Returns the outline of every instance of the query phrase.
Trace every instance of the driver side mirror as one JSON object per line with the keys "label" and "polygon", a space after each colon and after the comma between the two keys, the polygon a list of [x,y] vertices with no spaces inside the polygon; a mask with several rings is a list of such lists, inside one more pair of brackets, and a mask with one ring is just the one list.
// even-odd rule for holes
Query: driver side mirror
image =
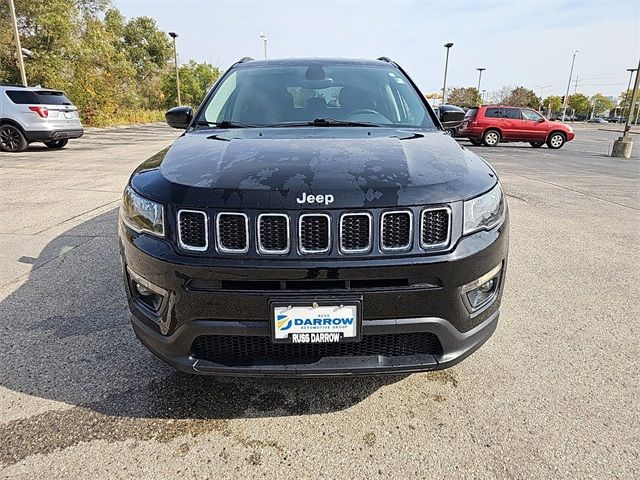
{"label": "driver side mirror", "polygon": [[544,117],[540,119],[539,118],[538,123],[542,123],[546,121]]}
{"label": "driver side mirror", "polygon": [[165,114],[165,119],[168,125],[174,128],[181,129],[186,129],[190,123],[193,118],[193,111],[192,107],[188,106],[179,106],[169,109]]}

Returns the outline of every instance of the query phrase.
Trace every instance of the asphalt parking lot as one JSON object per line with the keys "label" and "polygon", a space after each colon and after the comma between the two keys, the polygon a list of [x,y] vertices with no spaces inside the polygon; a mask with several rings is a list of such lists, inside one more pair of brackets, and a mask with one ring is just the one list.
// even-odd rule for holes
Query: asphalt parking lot
{"label": "asphalt parking lot", "polygon": [[638,370],[640,301],[639,135],[632,160],[610,159],[606,153],[616,133],[580,127],[576,139],[560,150],[534,149],[523,143],[488,148],[468,146],[485,157],[500,172],[511,210],[511,250],[507,284],[499,328],[486,345],[464,362],[446,371],[405,376],[295,380],[226,379],[189,376],[172,371],[141,346],[132,333],[120,272],[116,231],[117,207],[128,176],[136,164],[170,143],[178,131],[159,125],[92,131],[60,152],[34,146],[23,154],[0,154],[0,472],[8,478],[396,478],[638,478],[640,474],[640,388]]}

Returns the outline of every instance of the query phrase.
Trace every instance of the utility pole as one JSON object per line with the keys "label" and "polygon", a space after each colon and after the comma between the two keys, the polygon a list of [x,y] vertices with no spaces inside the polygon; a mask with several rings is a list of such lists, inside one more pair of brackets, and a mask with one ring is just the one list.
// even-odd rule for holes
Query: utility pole
{"label": "utility pole", "polygon": [[450,48],[454,45],[451,41],[443,45],[446,49],[446,57],[444,75],[444,79],[442,93],[443,91],[441,105],[444,105],[446,100],[446,88],[447,74],[448,66],[449,52]]}
{"label": "utility pole", "polygon": [[[475,69],[479,72],[478,85],[477,87],[478,95],[480,95],[480,88],[481,84],[482,72],[487,69],[483,67],[482,67]],[[482,103],[482,98],[481,101],[480,103]]]}
{"label": "utility pole", "polygon": [[16,15],[14,2],[13,0],[9,0],[10,13],[12,22],[13,32],[15,40],[18,66],[21,78],[22,85],[27,86],[27,82],[25,69],[24,64],[22,51],[17,24],[17,19]]}
{"label": "utility pole", "polygon": [[577,90],[578,82],[579,84],[579,78],[577,74],[575,79],[574,86],[574,94],[576,94]]}
{"label": "utility pole", "polygon": [[[631,101],[629,113],[624,128],[623,135],[614,141],[611,154],[612,157],[627,158],[627,159],[631,157],[633,142],[629,134],[632,119],[635,110],[638,97],[639,84],[640,76],[636,75]],[[637,68],[640,70],[640,60]]]}
{"label": "utility pole", "polygon": [[573,72],[575,61],[576,54],[578,53],[578,50],[576,50],[573,55],[573,57],[571,65],[570,74],[567,86],[566,94],[564,99],[562,113],[562,118],[563,122],[566,114],[566,112],[569,94],[569,89],[570,89]]}
{"label": "utility pole", "polygon": [[181,97],[180,86],[179,71],[177,58],[177,54],[176,39],[179,35],[175,32],[169,32],[170,38],[171,36],[173,40],[174,54],[175,74],[176,78],[177,96],[177,101],[178,105],[181,105]]}
{"label": "utility pole", "polygon": [[261,32],[260,31],[259,36],[263,41],[264,57],[266,60],[267,58],[267,36],[265,32]]}

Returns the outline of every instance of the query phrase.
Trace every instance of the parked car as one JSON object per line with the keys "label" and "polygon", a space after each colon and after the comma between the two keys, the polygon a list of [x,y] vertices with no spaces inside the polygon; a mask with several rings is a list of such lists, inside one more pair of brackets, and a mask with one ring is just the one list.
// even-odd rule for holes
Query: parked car
{"label": "parked car", "polygon": [[593,123],[604,124],[608,124],[609,122],[603,118],[594,118],[587,120],[587,123]]}
{"label": "parked car", "polygon": [[43,88],[34,88],[15,85],[0,85],[0,150],[11,152],[20,152],[26,150],[29,144],[33,142],[43,142],[47,147],[55,149],[63,148],[69,139],[81,137],[84,132],[77,109],[67,97],[60,91]]}
{"label": "parked car", "polygon": [[533,109],[507,106],[480,106],[468,110],[459,131],[459,135],[468,138],[475,145],[497,146],[501,142],[529,142],[533,148],[539,148],[546,143],[549,148],[556,149],[560,148],[568,141],[573,140],[575,134],[571,127],[560,122],[550,121]]}
{"label": "parked car", "polygon": [[376,61],[334,59],[240,60],[225,73],[195,112],[188,106],[175,107],[166,113],[167,124],[185,131],[170,147],[149,158],[134,171],[124,192],[119,229],[124,278],[135,335],[158,356],[178,369],[198,374],[314,376],[409,372],[447,368],[467,357],[490,337],[497,325],[507,263],[508,237],[508,209],[497,174],[488,163],[444,134],[433,111],[407,74],[395,63],[383,57]]}
{"label": "parked car", "polygon": [[608,118],[608,122],[611,123],[624,123],[626,122],[626,118],[622,116],[613,116]]}
{"label": "parked car", "polygon": [[460,107],[453,105],[446,105],[435,106],[434,110],[440,121],[445,131],[453,137],[457,136],[458,130],[464,119],[465,115],[465,111]]}

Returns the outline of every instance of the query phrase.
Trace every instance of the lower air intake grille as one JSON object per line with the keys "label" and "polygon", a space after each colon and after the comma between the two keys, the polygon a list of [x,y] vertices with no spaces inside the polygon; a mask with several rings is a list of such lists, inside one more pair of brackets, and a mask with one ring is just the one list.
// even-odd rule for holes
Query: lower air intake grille
{"label": "lower air intake grille", "polygon": [[218,249],[223,252],[234,253],[243,253],[248,251],[248,220],[246,215],[238,213],[219,213],[217,217],[216,232],[216,236],[218,244]]}
{"label": "lower air intake grille", "polygon": [[391,357],[426,354],[438,355],[442,353],[440,342],[433,333],[405,333],[401,334],[375,335],[365,335],[361,342],[317,344],[273,344],[269,337],[259,336],[210,335],[197,337],[192,346],[192,357],[223,364],[252,364],[258,362],[270,364],[293,363],[313,363],[324,357],[386,356]]}
{"label": "lower air intake grille", "polygon": [[289,224],[288,217],[283,214],[264,214],[259,216],[258,223],[258,248],[261,253],[286,254],[289,250]]}
{"label": "lower air intake grille", "polygon": [[424,247],[444,245],[449,242],[450,217],[450,213],[448,209],[443,208],[441,209],[425,210],[422,214],[421,240],[423,248]]}
{"label": "lower air intake grille", "polygon": [[205,212],[185,210],[178,211],[179,237],[179,241],[180,247],[186,250],[203,251],[207,249],[208,245],[207,217]]}
{"label": "lower air intake grille", "polygon": [[382,250],[396,250],[409,248],[411,244],[412,229],[411,212],[384,212],[382,216],[381,236]]}
{"label": "lower air intake grille", "polygon": [[303,253],[318,253],[327,252],[330,248],[330,216],[323,214],[305,214],[300,216],[299,225],[299,233],[300,251]]}
{"label": "lower air intake grille", "polygon": [[341,219],[340,245],[343,252],[361,252],[368,251],[371,246],[371,217],[367,214],[344,214]]}

